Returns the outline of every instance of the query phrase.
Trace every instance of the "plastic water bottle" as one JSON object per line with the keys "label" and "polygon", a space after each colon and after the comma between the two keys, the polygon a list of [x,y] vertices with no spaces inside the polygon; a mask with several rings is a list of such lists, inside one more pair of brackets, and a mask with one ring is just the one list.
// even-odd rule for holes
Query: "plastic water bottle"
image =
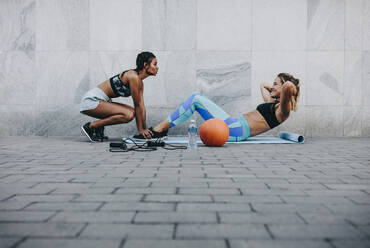
{"label": "plastic water bottle", "polygon": [[195,150],[197,149],[197,129],[196,122],[193,118],[193,120],[191,120],[189,125],[188,132],[188,149]]}

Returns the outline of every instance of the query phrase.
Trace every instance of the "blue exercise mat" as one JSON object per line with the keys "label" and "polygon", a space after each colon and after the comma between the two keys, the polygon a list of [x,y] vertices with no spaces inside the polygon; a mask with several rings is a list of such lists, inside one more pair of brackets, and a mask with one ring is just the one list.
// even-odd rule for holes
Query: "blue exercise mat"
{"label": "blue exercise mat", "polygon": [[[245,141],[233,142],[226,142],[229,144],[285,144],[304,143],[304,136],[299,134],[292,133],[286,132],[280,132],[279,137],[269,136],[256,136],[248,138],[249,139]],[[172,144],[187,144],[188,142],[188,137],[186,136],[169,136],[168,139],[164,140],[165,143]],[[122,138],[124,142],[129,143],[133,143],[130,139],[126,138]],[[146,141],[140,140],[135,140],[136,143],[140,144],[145,142]],[[198,144],[202,144],[202,142],[198,136],[197,142]],[[130,138],[133,139],[132,135]]]}

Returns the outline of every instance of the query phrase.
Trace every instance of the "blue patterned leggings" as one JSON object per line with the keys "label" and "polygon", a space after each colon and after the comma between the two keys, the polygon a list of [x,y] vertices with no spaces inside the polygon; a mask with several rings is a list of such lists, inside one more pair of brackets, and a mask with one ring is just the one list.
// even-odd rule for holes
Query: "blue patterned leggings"
{"label": "blue patterned leggings", "polygon": [[198,92],[194,92],[182,103],[179,105],[171,115],[169,115],[167,119],[171,126],[175,126],[184,123],[196,111],[200,114],[203,119],[206,120],[213,118],[217,118],[222,120],[228,125],[230,133],[228,141],[243,141],[250,137],[250,129],[249,125],[247,121],[243,115],[236,117],[231,117],[221,108],[209,99]]}

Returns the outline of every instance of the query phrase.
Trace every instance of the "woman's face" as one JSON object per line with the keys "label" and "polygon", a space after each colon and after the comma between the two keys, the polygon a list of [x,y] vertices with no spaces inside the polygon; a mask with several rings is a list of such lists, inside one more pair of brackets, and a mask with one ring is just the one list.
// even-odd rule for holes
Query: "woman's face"
{"label": "woman's face", "polygon": [[283,84],[282,80],[278,77],[276,77],[273,84],[271,93],[270,94],[272,98],[280,98],[281,90]]}
{"label": "woman's face", "polygon": [[147,74],[150,75],[154,75],[154,76],[158,73],[158,69],[159,69],[157,65],[157,63],[158,63],[156,58],[153,58],[150,64],[145,67],[146,71]]}

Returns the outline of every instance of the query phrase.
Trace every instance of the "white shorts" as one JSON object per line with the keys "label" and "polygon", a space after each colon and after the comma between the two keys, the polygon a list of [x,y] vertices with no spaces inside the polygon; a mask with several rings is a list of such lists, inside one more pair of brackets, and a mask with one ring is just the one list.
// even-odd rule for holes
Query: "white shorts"
{"label": "white shorts", "polygon": [[86,111],[87,110],[91,110],[95,109],[98,105],[100,101],[110,102],[111,100],[100,88],[96,87],[87,92],[83,97],[80,104],[80,112]]}

